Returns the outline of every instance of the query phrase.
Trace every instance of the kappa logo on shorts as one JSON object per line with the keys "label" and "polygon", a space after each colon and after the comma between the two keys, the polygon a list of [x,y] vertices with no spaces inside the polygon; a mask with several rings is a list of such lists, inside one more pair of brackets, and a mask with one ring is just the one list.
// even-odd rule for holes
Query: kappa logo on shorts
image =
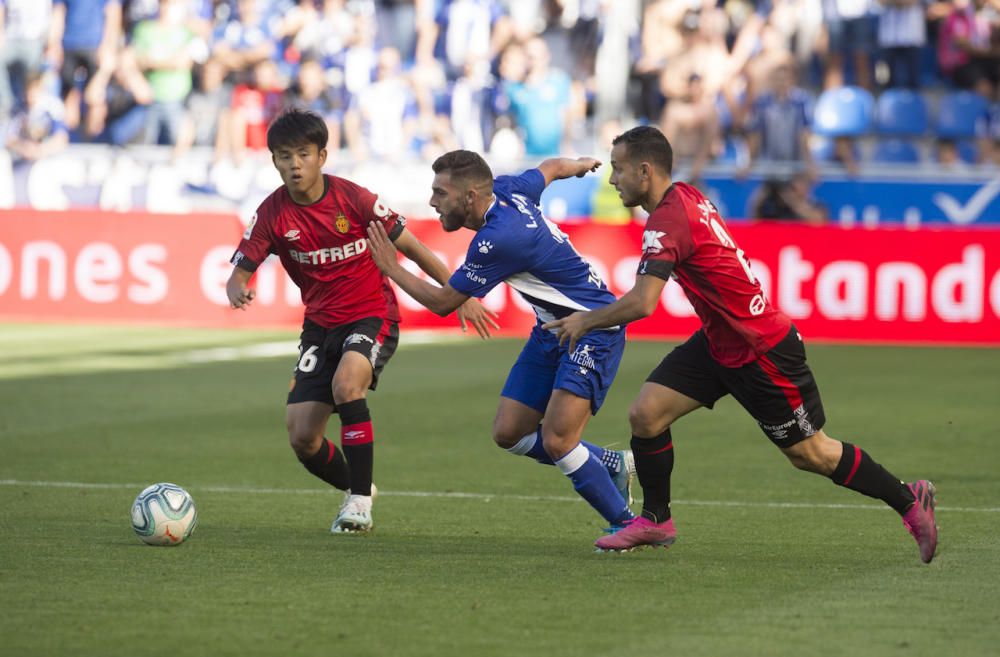
{"label": "kappa logo on shorts", "polygon": [[803,405],[799,405],[793,412],[801,432],[804,436],[808,437],[814,435],[816,431],[808,417],[807,412]]}

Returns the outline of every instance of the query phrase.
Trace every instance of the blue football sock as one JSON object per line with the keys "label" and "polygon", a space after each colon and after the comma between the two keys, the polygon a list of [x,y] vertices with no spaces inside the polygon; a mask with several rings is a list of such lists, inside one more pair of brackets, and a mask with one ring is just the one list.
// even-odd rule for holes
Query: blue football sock
{"label": "blue football sock", "polygon": [[622,496],[613,483],[606,466],[582,443],[556,461],[556,465],[570,478],[576,491],[612,526],[619,525],[634,517]]}
{"label": "blue football sock", "polygon": [[[541,426],[536,431],[523,437],[515,446],[506,450],[514,454],[527,456],[544,465],[554,465],[553,461],[544,449],[543,443],[540,435]],[[619,453],[613,450],[609,450],[580,440],[583,446],[600,461],[605,465],[609,473],[617,473],[621,466],[621,458]]]}

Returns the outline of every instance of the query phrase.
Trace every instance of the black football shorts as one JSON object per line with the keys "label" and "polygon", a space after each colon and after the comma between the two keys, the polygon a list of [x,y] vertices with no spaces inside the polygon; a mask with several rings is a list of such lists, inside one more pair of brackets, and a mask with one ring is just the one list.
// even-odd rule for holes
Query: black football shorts
{"label": "black football shorts", "polygon": [[785,448],[813,435],[825,425],[825,416],[818,388],[807,362],[803,340],[793,326],[785,338],[755,361],[736,368],[725,367],[712,358],[704,331],[700,330],[668,354],[646,380],[671,388],[711,408],[718,399],[730,393],[753,417],[774,445]]}
{"label": "black football shorts", "polygon": [[370,389],[376,389],[379,376],[385,365],[398,346],[399,331],[397,322],[375,317],[370,317],[327,329],[309,320],[305,320],[300,338],[299,355],[287,400],[288,404],[309,401],[320,402],[335,406],[332,393],[332,381],[343,354],[348,351],[360,352],[372,363],[373,375]]}

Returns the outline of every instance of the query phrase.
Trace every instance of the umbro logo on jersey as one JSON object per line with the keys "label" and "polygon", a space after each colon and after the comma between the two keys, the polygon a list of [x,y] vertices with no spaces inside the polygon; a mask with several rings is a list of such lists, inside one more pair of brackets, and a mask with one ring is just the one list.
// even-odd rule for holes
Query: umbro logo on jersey
{"label": "umbro logo on jersey", "polygon": [[661,252],[664,248],[659,239],[666,234],[663,232],[652,230],[644,230],[643,237],[642,248],[643,252],[654,254]]}
{"label": "umbro logo on jersey", "polygon": [[477,247],[479,252],[485,254],[489,252],[494,246],[489,240],[483,240],[477,243]]}
{"label": "umbro logo on jersey", "polygon": [[300,237],[300,231],[296,229],[292,229],[285,233],[284,237],[290,241],[297,241]]}

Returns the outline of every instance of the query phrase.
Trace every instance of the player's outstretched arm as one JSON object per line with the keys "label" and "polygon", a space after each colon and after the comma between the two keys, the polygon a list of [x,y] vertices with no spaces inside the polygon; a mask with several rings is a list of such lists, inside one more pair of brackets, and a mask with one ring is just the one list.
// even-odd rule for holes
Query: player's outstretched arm
{"label": "player's outstretched arm", "polygon": [[470,298],[458,292],[449,286],[439,287],[422,280],[402,267],[397,258],[397,251],[381,223],[373,221],[367,228],[369,249],[373,259],[380,270],[408,294],[437,315],[444,317],[453,312]]}
{"label": "player's outstretched arm", "polygon": [[[447,287],[450,272],[441,260],[436,256],[415,236],[404,228],[393,243],[397,249],[416,264],[443,287]],[[487,309],[477,300],[469,298],[458,307],[456,312],[462,332],[467,332],[467,325],[471,324],[482,338],[489,338],[491,328],[499,330],[499,326],[495,320],[497,316],[494,312]]]}
{"label": "player's outstretched arm", "polygon": [[250,279],[254,274],[239,267],[234,267],[233,272],[227,282],[226,287],[227,295],[232,308],[237,309],[246,310],[255,297],[255,291],[247,287]]}
{"label": "player's outstretched arm", "polygon": [[563,179],[575,176],[580,178],[587,173],[595,171],[602,163],[598,160],[587,157],[579,158],[552,158],[544,160],[537,168],[544,176],[546,186],[555,180]]}
{"label": "player's outstretched arm", "polygon": [[639,275],[632,289],[612,304],[590,311],[573,313],[567,317],[543,324],[542,329],[554,329],[561,344],[568,339],[571,352],[575,347],[577,341],[590,330],[621,325],[649,316],[656,308],[666,280],[652,275]]}

